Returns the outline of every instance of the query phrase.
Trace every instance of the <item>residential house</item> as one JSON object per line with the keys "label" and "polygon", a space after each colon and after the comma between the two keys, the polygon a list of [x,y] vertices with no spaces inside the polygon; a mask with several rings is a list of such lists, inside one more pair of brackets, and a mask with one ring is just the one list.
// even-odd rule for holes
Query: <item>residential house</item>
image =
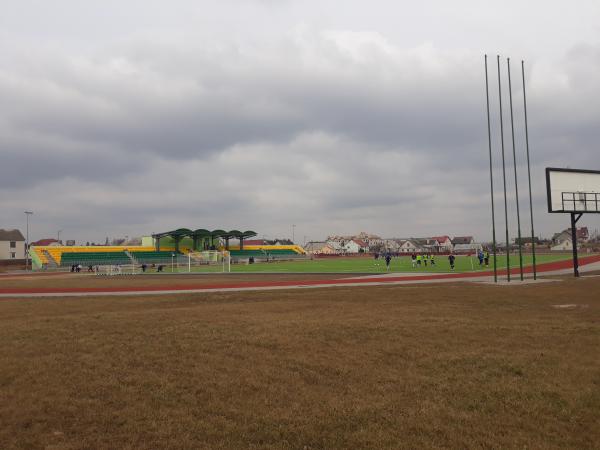
{"label": "residential house", "polygon": [[25,259],[25,239],[21,232],[16,229],[8,230],[0,229],[0,260],[8,260]]}
{"label": "residential house", "polygon": [[356,253],[368,252],[369,248],[366,242],[359,239],[353,239],[346,242],[343,248],[345,253],[353,254]]}
{"label": "residential house", "polygon": [[339,254],[344,252],[344,241],[332,240],[327,240],[327,245],[333,249],[334,253]]}
{"label": "residential house", "polygon": [[[558,233],[555,233],[552,238],[552,243],[551,250],[557,251],[568,250],[572,250],[572,229],[568,228]],[[586,243],[589,239],[589,231],[587,227],[576,228],[576,237],[578,243]]]}
{"label": "residential house", "polygon": [[307,253],[316,255],[323,254],[333,254],[337,253],[335,249],[328,242],[322,241],[320,242],[311,242],[307,243],[304,247]]}
{"label": "residential house", "polygon": [[41,239],[35,242],[31,242],[31,246],[44,246],[42,247],[49,246],[61,246],[62,242],[56,239],[50,238],[46,238],[48,239]]}
{"label": "residential house", "polygon": [[392,252],[393,253],[398,253],[400,250],[401,242],[403,241],[396,239],[384,239],[383,242],[384,248],[388,251]]}
{"label": "residential house", "polygon": [[451,242],[453,246],[459,245],[470,244],[474,244],[475,242],[473,236],[462,236],[460,237],[455,237]]}
{"label": "residential house", "polygon": [[251,240],[244,240],[244,245],[247,246],[260,246],[269,245],[266,240],[262,239],[255,239]]}
{"label": "residential house", "polygon": [[438,251],[441,252],[449,252],[453,250],[453,246],[452,241],[449,236],[444,235],[442,236],[435,236],[431,238],[434,239],[438,242]]}
{"label": "residential house", "polygon": [[[552,238],[552,243],[551,250],[555,251],[559,251],[572,250],[572,229],[568,228],[558,233],[555,233]],[[587,227],[576,228],[576,237],[578,243],[586,243],[589,239],[589,231]]]}
{"label": "residential house", "polygon": [[416,239],[405,239],[401,240],[400,239],[401,243],[399,247],[399,252],[402,253],[416,253],[423,252],[424,248],[420,245],[418,243]]}
{"label": "residential house", "polygon": [[556,241],[553,237],[553,244],[550,249],[552,251],[569,251],[573,248],[572,244],[572,240],[569,234],[568,237],[560,232],[558,238],[557,236]]}

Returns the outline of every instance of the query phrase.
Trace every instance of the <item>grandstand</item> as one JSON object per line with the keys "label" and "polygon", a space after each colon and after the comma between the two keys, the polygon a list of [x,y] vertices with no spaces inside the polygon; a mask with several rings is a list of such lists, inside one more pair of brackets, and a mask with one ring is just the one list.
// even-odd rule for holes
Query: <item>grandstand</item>
{"label": "grandstand", "polygon": [[170,259],[174,252],[174,248],[163,248],[157,253],[153,247],[135,246],[38,246],[31,248],[31,254],[33,263],[33,267],[38,269],[45,268],[68,267],[79,264],[86,266],[91,265],[113,265],[122,264],[143,263],[145,259],[160,259],[161,261]]}
{"label": "grandstand", "polygon": [[[236,230],[229,231],[219,230],[210,231],[203,229],[193,230],[182,228],[172,231],[155,234],[142,238],[142,246],[31,246],[32,266],[34,270],[68,267],[81,264],[81,266],[162,264],[169,263],[173,257],[179,258],[189,254],[191,259],[204,260],[200,253],[211,250],[228,251],[233,262],[258,261],[268,261],[304,258],[306,253],[302,247],[295,245],[254,245],[244,246],[244,240],[257,235],[254,231],[241,232]],[[231,238],[239,241],[238,245],[229,245]]]}

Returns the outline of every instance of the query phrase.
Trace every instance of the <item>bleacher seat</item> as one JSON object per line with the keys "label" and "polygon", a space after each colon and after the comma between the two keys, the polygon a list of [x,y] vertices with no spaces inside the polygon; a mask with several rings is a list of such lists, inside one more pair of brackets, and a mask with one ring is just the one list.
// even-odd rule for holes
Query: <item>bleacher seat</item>
{"label": "bleacher seat", "polygon": [[115,265],[120,264],[125,265],[131,263],[131,260],[124,251],[110,251],[106,252],[62,252],[60,263],[60,265],[64,267],[79,264],[86,266],[91,265]]}
{"label": "bleacher seat", "polygon": [[[169,262],[175,252],[173,251],[130,251],[131,255],[140,263],[154,263],[161,262],[159,263]],[[180,253],[176,255],[181,255]]]}

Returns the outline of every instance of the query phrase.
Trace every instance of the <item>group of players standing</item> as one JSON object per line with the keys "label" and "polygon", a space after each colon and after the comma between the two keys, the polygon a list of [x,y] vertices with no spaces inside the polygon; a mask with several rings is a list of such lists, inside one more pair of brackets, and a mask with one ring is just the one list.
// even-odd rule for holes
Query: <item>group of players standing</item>
{"label": "group of players standing", "polygon": [[[422,254],[413,252],[411,255],[412,268],[427,267],[428,263],[432,267],[436,266],[436,262],[435,255],[428,253]],[[485,268],[489,266],[489,252],[487,251],[478,250],[477,255],[480,268],[485,264]],[[381,255],[385,260],[386,270],[390,271],[390,265],[392,257],[391,252],[386,252],[383,256],[376,252],[374,255],[375,264],[379,266],[378,261]],[[452,252],[448,256],[449,265],[451,270],[455,270],[455,263],[456,257]]]}

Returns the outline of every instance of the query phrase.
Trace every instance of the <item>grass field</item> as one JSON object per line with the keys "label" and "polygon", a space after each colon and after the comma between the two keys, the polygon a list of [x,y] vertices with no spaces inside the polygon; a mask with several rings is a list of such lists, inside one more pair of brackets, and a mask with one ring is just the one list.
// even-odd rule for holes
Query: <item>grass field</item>
{"label": "grass field", "polygon": [[[313,260],[287,261],[270,263],[244,264],[234,264],[231,268],[231,272],[281,272],[346,273],[377,273],[386,271],[385,261],[381,258],[377,261],[369,257],[352,257],[350,258],[318,258]],[[393,258],[390,267],[391,272],[422,272],[440,273],[451,272],[447,256],[436,257],[436,266],[430,265],[413,268],[409,255],[397,258]],[[463,272],[485,270],[491,270],[493,264],[490,260],[490,267],[480,266],[476,257],[458,256],[455,262],[455,272]],[[556,254],[552,255],[544,254],[536,256],[537,263],[551,262],[572,258],[566,254]],[[498,268],[506,268],[506,255],[498,257],[497,264]],[[511,267],[519,267],[518,256],[511,255]],[[524,266],[532,264],[532,256],[524,255]]]}
{"label": "grass field", "polygon": [[0,449],[44,448],[53,449],[306,449],[489,448],[598,448],[600,437],[600,278],[584,278],[553,283],[505,287],[457,284],[404,287],[346,288],[152,297],[73,298],[0,300]]}

